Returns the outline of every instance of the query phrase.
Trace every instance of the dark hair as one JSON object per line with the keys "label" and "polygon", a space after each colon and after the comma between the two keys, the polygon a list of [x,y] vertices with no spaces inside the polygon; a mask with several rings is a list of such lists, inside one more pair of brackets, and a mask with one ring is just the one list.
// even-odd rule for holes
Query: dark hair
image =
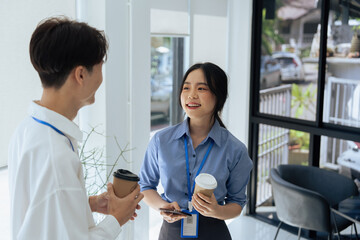
{"label": "dark hair", "polygon": [[218,120],[218,121],[222,127],[226,128],[219,115],[223,108],[227,98],[228,94],[228,79],[226,73],[218,66],[214,64],[209,62],[199,63],[195,64],[188,69],[183,78],[180,90],[179,97],[179,102],[181,106],[181,100],[180,100],[183,87],[185,81],[190,73],[195,70],[200,69],[202,70],[205,76],[208,85],[210,90],[216,97],[216,103],[214,109],[213,115],[214,119]]}
{"label": "dark hair", "polygon": [[108,44],[104,32],[96,29],[83,22],[72,21],[65,17],[56,17],[43,20],[36,28],[32,35],[29,48],[31,62],[35,69],[39,75],[44,88],[53,87],[58,89],[63,85],[71,70],[77,66],[84,66],[91,72],[93,66],[99,63],[106,58]]}

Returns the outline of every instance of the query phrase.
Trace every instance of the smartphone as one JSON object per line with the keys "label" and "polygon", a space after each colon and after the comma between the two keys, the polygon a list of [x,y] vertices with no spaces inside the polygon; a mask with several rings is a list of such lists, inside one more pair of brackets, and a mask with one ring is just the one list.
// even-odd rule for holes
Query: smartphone
{"label": "smartphone", "polygon": [[171,213],[181,215],[191,216],[192,215],[186,212],[181,211],[173,209],[160,208],[159,210],[164,212],[167,213]]}

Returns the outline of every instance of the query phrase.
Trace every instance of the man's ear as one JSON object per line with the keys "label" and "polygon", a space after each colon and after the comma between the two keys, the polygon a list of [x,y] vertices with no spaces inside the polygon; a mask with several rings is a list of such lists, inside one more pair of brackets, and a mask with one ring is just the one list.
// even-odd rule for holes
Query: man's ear
{"label": "man's ear", "polygon": [[85,72],[85,67],[83,66],[78,66],[76,67],[75,67],[73,71],[74,75],[74,79],[78,85],[83,86],[84,82],[84,75],[86,71]]}

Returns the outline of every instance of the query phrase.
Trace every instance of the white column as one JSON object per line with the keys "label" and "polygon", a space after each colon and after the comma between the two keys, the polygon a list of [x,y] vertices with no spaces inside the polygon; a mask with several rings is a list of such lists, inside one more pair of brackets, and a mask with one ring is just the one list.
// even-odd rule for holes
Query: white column
{"label": "white column", "polygon": [[[124,155],[128,162],[121,160],[116,168],[125,168],[138,174],[149,139],[150,131],[150,10],[149,1],[145,0],[106,0],[106,32],[109,39],[110,45],[108,60],[106,67],[106,135],[116,137],[121,147],[125,147],[127,143],[131,151]],[[120,239],[149,239],[149,212],[146,203],[141,203],[142,208],[134,222],[129,222],[120,235]],[[115,160],[111,156],[117,156],[118,149],[113,139],[109,138],[107,141],[107,154],[110,158],[108,159],[110,164]]]}
{"label": "white column", "polygon": [[228,128],[234,135],[244,143],[247,144],[248,138],[249,99],[250,85],[250,71],[251,49],[251,33],[252,11],[252,0],[246,0],[242,1],[234,0],[228,0],[228,32],[227,67],[227,71],[229,79],[229,97],[225,106],[223,117]]}

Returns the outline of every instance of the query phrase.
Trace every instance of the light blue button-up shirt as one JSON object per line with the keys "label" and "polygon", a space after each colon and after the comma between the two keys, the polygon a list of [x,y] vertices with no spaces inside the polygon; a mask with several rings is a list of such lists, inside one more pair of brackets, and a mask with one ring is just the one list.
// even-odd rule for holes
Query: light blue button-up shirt
{"label": "light blue button-up shirt", "polygon": [[213,126],[207,137],[194,149],[190,135],[188,121],[186,120],[179,124],[167,128],[156,133],[149,143],[139,175],[140,179],[139,183],[142,191],[151,189],[156,190],[160,180],[165,192],[160,195],[165,201],[170,202],[176,201],[182,209],[187,208],[188,198],[186,163],[184,141],[184,135],[188,136],[188,146],[190,178],[191,184],[194,184],[195,176],[210,144],[211,140],[209,138],[213,139],[214,145],[200,173],[208,173],[214,176],[217,181],[217,187],[214,192],[217,201],[221,204],[233,202],[238,204],[243,207],[246,203],[246,188],[252,167],[252,161],[249,157],[245,145],[231,134],[228,130],[224,128],[216,121]]}

